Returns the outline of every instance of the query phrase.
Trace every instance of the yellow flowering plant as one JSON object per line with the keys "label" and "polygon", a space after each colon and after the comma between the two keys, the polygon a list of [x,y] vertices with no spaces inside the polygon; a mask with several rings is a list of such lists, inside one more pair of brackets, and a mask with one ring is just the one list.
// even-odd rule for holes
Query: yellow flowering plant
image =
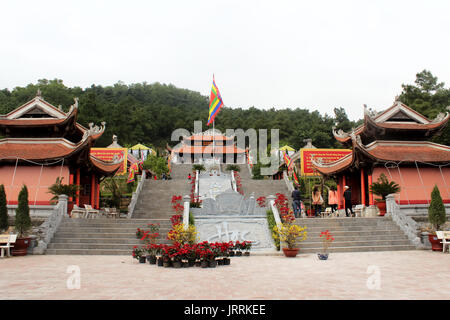
{"label": "yellow flowering plant", "polygon": [[195,244],[197,241],[197,234],[195,226],[191,225],[190,224],[186,230],[185,231],[183,224],[177,224],[175,225],[174,225],[172,230],[168,233],[168,239],[173,241],[174,243],[189,244]]}
{"label": "yellow flowering plant", "polygon": [[289,249],[295,249],[297,242],[304,241],[307,237],[307,230],[306,232],[307,227],[301,227],[295,224],[288,223],[284,223],[281,225],[273,227],[273,232],[274,238],[286,243]]}

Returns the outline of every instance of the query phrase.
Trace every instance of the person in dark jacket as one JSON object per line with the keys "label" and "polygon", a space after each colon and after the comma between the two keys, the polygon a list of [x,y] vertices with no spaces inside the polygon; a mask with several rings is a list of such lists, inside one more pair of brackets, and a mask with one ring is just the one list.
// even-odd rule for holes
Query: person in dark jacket
{"label": "person in dark jacket", "polygon": [[[347,186],[344,186],[344,191],[345,189],[343,196],[344,196],[345,208],[346,215],[347,217],[352,216],[354,216],[354,212],[352,211],[351,194],[351,188]],[[348,210],[350,210],[350,214],[349,215]]]}
{"label": "person in dark jacket", "polygon": [[299,218],[301,214],[301,196],[300,191],[299,191],[297,186],[295,186],[295,190],[292,192],[293,204],[292,204],[294,212],[294,216],[297,218]]}

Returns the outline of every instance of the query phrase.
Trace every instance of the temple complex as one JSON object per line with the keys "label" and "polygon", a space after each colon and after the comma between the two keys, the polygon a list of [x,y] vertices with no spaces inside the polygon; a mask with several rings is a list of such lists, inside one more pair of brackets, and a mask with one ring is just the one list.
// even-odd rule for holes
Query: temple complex
{"label": "temple complex", "polygon": [[401,191],[395,196],[398,204],[428,204],[434,184],[438,186],[444,202],[450,203],[450,147],[431,142],[430,139],[441,132],[449,120],[449,113],[440,114],[433,120],[428,119],[399,101],[395,101],[391,107],[384,111],[377,113],[365,108],[364,123],[349,133],[333,130],[334,137],[353,152],[336,161],[322,164],[319,157],[312,160],[315,170],[324,175],[334,177],[338,181],[339,205],[342,209],[343,186],[347,185],[352,188],[352,204],[374,205],[373,193],[368,192],[370,185],[375,182],[383,172],[388,179],[400,185]]}
{"label": "temple complex", "polygon": [[61,106],[55,107],[42,98],[39,90],[36,97],[9,113],[0,117],[0,184],[4,184],[9,205],[17,204],[18,194],[24,184],[28,187],[30,205],[49,205],[52,194],[48,193],[48,187],[55,183],[57,178],[62,178],[62,184],[75,184],[81,186],[81,190],[75,202],[79,205],[90,204],[94,207],[99,208],[99,184],[103,177],[114,175],[121,165],[120,158],[113,161],[103,161],[90,154],[90,149],[105,130],[105,122],[98,126],[90,123],[88,129],[77,123],[78,107],[78,99],[75,97],[75,102],[67,113],[62,110]]}
{"label": "temple complex", "polygon": [[217,130],[208,130],[204,132],[195,134],[188,137],[184,137],[180,144],[175,147],[171,150],[171,158],[173,163],[201,163],[203,159],[209,159],[213,158],[217,159],[222,163],[240,163],[245,164],[246,150],[236,147],[235,136],[226,136],[222,134]]}

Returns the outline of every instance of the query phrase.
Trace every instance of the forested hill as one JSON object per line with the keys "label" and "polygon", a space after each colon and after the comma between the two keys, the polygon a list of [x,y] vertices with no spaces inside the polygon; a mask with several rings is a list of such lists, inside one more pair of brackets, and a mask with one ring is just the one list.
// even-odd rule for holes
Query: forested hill
{"label": "forested hill", "polygon": [[[184,128],[193,132],[194,120],[202,120],[203,130],[207,129],[206,123],[208,115],[208,97],[187,89],[181,89],[174,86],[157,83],[150,84],[142,83],[128,85],[119,82],[112,86],[93,85],[84,89],[77,87],[70,88],[65,86],[62,80],[43,80],[35,84],[30,84],[25,87],[16,87],[11,91],[7,89],[0,90],[0,114],[5,114],[33,98],[39,88],[45,100],[56,106],[61,105],[66,112],[74,102],[73,97],[79,97],[79,122],[86,127],[90,121],[96,124],[106,121],[106,131],[96,144],[98,147],[110,145],[113,134],[118,135],[120,145],[127,146],[140,143],[162,148],[167,144],[174,145],[170,140],[172,131],[178,128]],[[235,108],[223,108],[216,119],[216,128],[225,132],[226,128],[237,129],[279,129],[280,146],[287,144],[297,149],[304,145],[303,139],[312,138],[314,146],[334,148],[342,147],[332,136],[332,126],[337,123],[339,128],[348,131],[359,124],[349,120],[343,107],[334,108],[330,105],[330,115],[304,109],[276,109],[263,110],[253,107],[249,109]],[[404,85],[400,98],[410,106],[433,118],[437,113],[445,110],[445,106],[450,105],[450,90],[445,88],[427,71],[417,74],[416,86]],[[436,140],[441,143],[449,144],[448,126],[443,135]],[[439,87],[433,89],[433,81]]]}

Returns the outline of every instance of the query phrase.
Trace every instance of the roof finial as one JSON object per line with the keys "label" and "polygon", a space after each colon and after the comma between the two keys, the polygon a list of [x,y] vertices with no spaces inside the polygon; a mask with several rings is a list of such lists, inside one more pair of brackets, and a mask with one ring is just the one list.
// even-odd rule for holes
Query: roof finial
{"label": "roof finial", "polygon": [[399,95],[396,95],[394,100],[394,104],[399,102]]}
{"label": "roof finial", "polygon": [[38,88],[36,95],[36,97],[41,97],[41,90]]}

